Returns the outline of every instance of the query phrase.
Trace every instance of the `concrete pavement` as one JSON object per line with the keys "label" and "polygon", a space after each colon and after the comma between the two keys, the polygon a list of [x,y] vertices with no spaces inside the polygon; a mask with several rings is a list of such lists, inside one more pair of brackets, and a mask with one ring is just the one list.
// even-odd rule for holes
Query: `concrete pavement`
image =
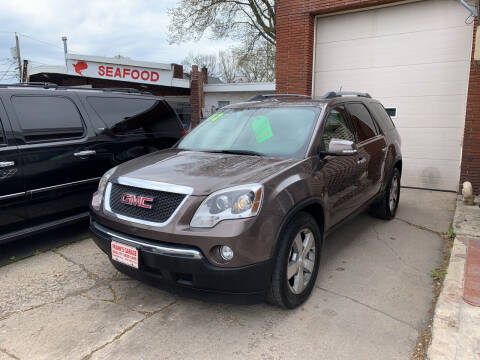
{"label": "concrete pavement", "polygon": [[265,305],[241,306],[215,304],[178,297],[127,278],[113,268],[104,254],[89,239],[65,246],[0,268],[0,360],[9,359],[225,359],[287,359],[295,357],[310,359],[409,359],[419,334],[428,322],[432,296],[432,282],[429,272],[439,266],[444,241],[439,235],[449,229],[455,205],[456,194],[407,189],[403,189],[397,219],[388,222],[372,218],[364,213],[343,227],[329,238],[323,254],[319,276],[312,296],[305,305],[295,311],[287,311]]}

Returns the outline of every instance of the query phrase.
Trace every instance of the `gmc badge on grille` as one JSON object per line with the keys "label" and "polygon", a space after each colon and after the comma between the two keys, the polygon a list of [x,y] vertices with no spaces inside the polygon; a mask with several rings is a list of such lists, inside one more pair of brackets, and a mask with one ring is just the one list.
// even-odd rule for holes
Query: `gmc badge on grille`
{"label": "gmc badge on grille", "polygon": [[152,205],[148,203],[153,203],[154,199],[150,197],[146,197],[139,195],[125,193],[121,195],[121,203],[128,205],[135,206],[147,209],[152,209]]}

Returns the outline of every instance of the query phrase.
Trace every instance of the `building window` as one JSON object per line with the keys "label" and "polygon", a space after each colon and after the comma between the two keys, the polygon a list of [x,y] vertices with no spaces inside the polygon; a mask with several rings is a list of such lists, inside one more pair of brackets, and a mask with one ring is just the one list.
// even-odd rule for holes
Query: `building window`
{"label": "building window", "polygon": [[387,113],[392,119],[397,118],[397,107],[385,107],[385,109]]}
{"label": "building window", "polygon": [[230,101],[218,101],[218,109],[220,109],[226,106],[230,105]]}

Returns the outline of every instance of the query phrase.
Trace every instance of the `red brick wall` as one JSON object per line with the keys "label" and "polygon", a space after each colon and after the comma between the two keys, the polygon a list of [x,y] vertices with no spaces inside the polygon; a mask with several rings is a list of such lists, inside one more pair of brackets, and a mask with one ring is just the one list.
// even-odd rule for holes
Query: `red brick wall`
{"label": "red brick wall", "polygon": [[204,106],[203,78],[203,74],[198,69],[198,65],[193,65],[191,73],[191,86],[190,84],[191,92],[191,127],[193,128],[197,126],[200,122],[202,118],[202,110]]}
{"label": "red brick wall", "polygon": [[473,39],[472,60],[470,70],[470,80],[468,92],[466,117],[464,133],[461,171],[460,190],[462,182],[467,181],[472,182],[475,194],[480,194],[480,63],[473,62],[473,53],[475,45],[475,35],[480,36],[474,32],[478,25],[478,18],[475,22]]}

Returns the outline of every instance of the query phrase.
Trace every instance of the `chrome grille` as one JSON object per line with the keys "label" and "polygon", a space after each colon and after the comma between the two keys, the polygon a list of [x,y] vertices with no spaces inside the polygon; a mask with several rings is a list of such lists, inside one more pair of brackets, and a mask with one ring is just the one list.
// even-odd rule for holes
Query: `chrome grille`
{"label": "chrome grille", "polygon": [[[114,213],[136,219],[159,223],[166,222],[172,215],[185,198],[186,194],[181,194],[147,189],[113,183],[111,188],[110,199],[110,208]],[[153,201],[148,203],[151,207],[151,209],[143,208],[138,206],[130,205],[122,203],[121,199],[123,194],[153,198]]]}

